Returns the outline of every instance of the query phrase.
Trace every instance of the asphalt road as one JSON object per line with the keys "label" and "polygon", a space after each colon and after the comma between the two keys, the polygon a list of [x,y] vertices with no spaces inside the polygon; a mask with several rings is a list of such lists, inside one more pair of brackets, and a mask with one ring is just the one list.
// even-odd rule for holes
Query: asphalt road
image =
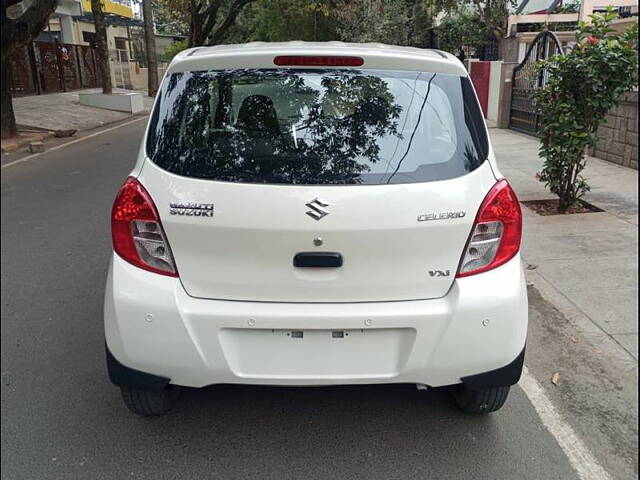
{"label": "asphalt road", "polygon": [[176,409],[166,417],[144,419],[131,414],[122,404],[118,390],[106,378],[102,316],[102,297],[110,249],[109,216],[113,196],[133,165],[144,126],[144,120],[6,168],[2,173],[2,319],[1,326],[2,414],[2,478],[7,480],[60,478],[87,479],[147,478],[152,479],[248,478],[477,479],[552,479],[571,480],[579,478],[553,436],[548,432],[520,387],[515,387],[502,411],[486,417],[469,416],[457,411],[444,391],[419,392],[412,386],[316,388],[283,388],[219,386],[185,392]]}

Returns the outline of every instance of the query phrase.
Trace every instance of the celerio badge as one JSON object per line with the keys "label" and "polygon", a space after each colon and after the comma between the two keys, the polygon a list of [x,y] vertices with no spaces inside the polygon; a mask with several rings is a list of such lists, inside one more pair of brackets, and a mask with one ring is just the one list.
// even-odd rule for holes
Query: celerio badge
{"label": "celerio badge", "polygon": [[214,203],[170,203],[170,208],[169,213],[172,215],[194,216],[203,217],[213,217],[214,209]]}
{"label": "celerio badge", "polygon": [[451,212],[434,213],[422,214],[417,217],[418,222],[440,220],[445,220],[458,218],[462,218],[466,215],[466,211],[449,211]]}

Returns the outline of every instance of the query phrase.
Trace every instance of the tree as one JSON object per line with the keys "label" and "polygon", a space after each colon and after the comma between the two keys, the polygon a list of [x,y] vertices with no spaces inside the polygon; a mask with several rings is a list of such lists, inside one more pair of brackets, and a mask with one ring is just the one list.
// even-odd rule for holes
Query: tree
{"label": "tree", "polygon": [[145,37],[145,45],[147,60],[148,82],[148,95],[152,97],[156,95],[158,88],[158,75],[155,42],[155,34],[152,9],[151,0],[142,0],[143,17]]}
{"label": "tree", "polygon": [[29,43],[45,26],[50,15],[54,10],[57,4],[56,0],[41,0],[34,2],[23,12],[19,10],[13,12],[11,7],[16,8],[20,0],[1,0],[1,24],[1,87],[0,110],[1,138],[6,138],[16,135],[17,131],[10,87],[10,56],[16,49]]}
{"label": "tree", "polygon": [[255,0],[232,0],[230,4],[224,0],[189,0],[190,24],[189,46],[204,45],[216,45],[221,43],[225,39],[243,8]]}
{"label": "tree", "polygon": [[156,0],[163,16],[174,19],[177,23],[188,22],[188,47],[203,45],[217,45],[226,40],[236,23],[238,17],[245,7],[256,0]]}
{"label": "tree", "polygon": [[536,94],[536,103],[541,115],[539,134],[541,142],[540,155],[545,159],[542,171],[537,175],[540,181],[559,197],[558,212],[563,213],[578,202],[581,197],[589,190],[589,186],[581,174],[586,165],[585,150],[595,145],[597,128],[603,122],[608,111],[618,104],[622,94],[638,84],[638,27],[637,23],[624,33],[616,35],[608,25],[617,17],[610,6],[606,13],[590,15],[591,23],[581,22],[576,37],[577,44],[564,55],[558,55],[538,63],[540,75],[547,75],[547,84]]}
{"label": "tree", "polygon": [[96,32],[96,49],[101,77],[102,87],[104,94],[112,94],[112,88],[108,47],[106,29],[104,22],[104,14],[102,8],[102,0],[91,0],[91,8],[94,19],[94,23]]}
{"label": "tree", "polygon": [[476,12],[470,9],[462,9],[454,13],[448,14],[442,18],[436,29],[439,47],[443,50],[457,55],[462,47],[466,46],[470,46],[477,50],[482,46],[486,39],[486,30],[480,21]]}
{"label": "tree", "polygon": [[334,6],[330,12],[336,23],[339,37],[343,40],[357,42],[379,42],[398,45],[407,45],[419,47],[437,48],[436,27],[436,19],[441,13],[455,11],[460,3],[458,0],[334,0]]}
{"label": "tree", "polygon": [[328,0],[258,0],[253,8],[253,30],[251,34],[251,39],[261,41],[287,41],[292,40],[315,41],[328,41],[336,38],[334,22],[330,15],[330,5]]}
{"label": "tree", "polygon": [[351,42],[379,42],[398,45],[409,45],[411,41],[411,24],[413,1],[396,0],[392,1],[380,0],[337,0],[331,15],[337,20],[337,32],[341,40]]}
{"label": "tree", "polygon": [[[171,0],[152,0],[153,12],[155,28],[158,33],[176,35],[187,35],[189,28],[189,12],[186,10],[187,6],[187,2],[183,0],[169,1]],[[182,7],[185,10],[176,9],[176,2],[178,7]]]}
{"label": "tree", "polygon": [[470,0],[475,7],[480,20],[486,27],[490,34],[494,36],[496,40],[501,42],[507,35],[508,18],[510,13],[510,9],[516,6],[516,0]]}
{"label": "tree", "polygon": [[499,44],[500,54],[504,56],[508,33],[508,19],[511,9],[516,6],[518,0],[465,0],[474,6],[480,21],[480,25],[484,26],[486,32],[485,43],[495,40]]}

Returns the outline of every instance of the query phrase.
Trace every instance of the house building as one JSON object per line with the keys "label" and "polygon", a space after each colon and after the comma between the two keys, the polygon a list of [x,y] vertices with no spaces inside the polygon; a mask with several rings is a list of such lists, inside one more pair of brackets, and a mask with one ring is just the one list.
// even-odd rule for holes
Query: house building
{"label": "house building", "polygon": [[[106,26],[107,40],[111,64],[112,83],[116,86],[124,88],[133,88],[129,63],[133,57],[131,43],[131,28],[142,27],[142,21],[134,19],[134,13],[128,0],[103,0],[104,22]],[[69,45],[95,46],[95,29],[90,0],[60,0],[46,27],[35,40],[42,42],[58,42]]]}
{"label": "house building", "polygon": [[563,47],[571,46],[575,39],[575,32],[580,21],[587,21],[592,13],[605,11],[610,4],[618,12],[619,18],[613,22],[613,28],[619,31],[625,30],[632,23],[638,21],[638,0],[578,0],[574,2],[569,2],[561,0],[521,0],[514,12],[508,19],[508,34],[517,44],[517,49],[511,49],[509,55],[503,60],[520,62],[524,59],[527,50],[537,35],[545,26],[555,33]]}

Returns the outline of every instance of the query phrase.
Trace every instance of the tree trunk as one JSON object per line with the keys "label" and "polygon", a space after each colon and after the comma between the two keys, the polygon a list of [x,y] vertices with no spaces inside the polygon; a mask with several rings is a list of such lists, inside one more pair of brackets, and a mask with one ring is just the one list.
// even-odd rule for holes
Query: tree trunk
{"label": "tree trunk", "polygon": [[202,26],[202,18],[194,16],[191,21],[191,28],[189,34],[188,40],[188,44],[189,48],[204,45],[207,36],[203,33]]}
{"label": "tree trunk", "polygon": [[190,14],[190,27],[188,37],[188,48],[203,45],[206,35],[203,36],[203,28],[204,16],[199,11],[200,6],[193,1],[191,1],[189,6]]}
{"label": "tree trunk", "polygon": [[145,43],[147,59],[148,75],[148,95],[153,98],[156,94],[158,89],[158,79],[157,62],[155,44],[155,36],[151,0],[143,0],[142,4],[145,35]]}
{"label": "tree trunk", "polygon": [[106,29],[104,22],[104,17],[102,9],[102,0],[91,0],[91,6],[96,32],[96,46],[98,62],[100,70],[103,93],[106,94],[112,94],[112,87],[110,70],[109,57]]}
{"label": "tree trunk", "polygon": [[225,39],[228,34],[229,30],[235,23],[237,17],[245,6],[253,2],[255,0],[233,0],[221,22],[218,22],[218,15],[223,2],[220,0],[208,0],[206,9],[198,10],[202,7],[193,1],[190,4],[190,31],[188,39],[188,46],[191,47],[203,45],[218,45]]}
{"label": "tree trunk", "polygon": [[56,0],[40,0],[31,3],[27,10],[17,17],[7,17],[7,7],[17,1],[8,2],[3,0],[0,10],[0,38],[1,63],[0,114],[0,122],[1,138],[6,138],[17,134],[16,125],[12,102],[10,87],[11,72],[10,71],[9,58],[16,48],[29,43],[44,28],[50,15],[54,10],[57,4]]}
{"label": "tree trunk", "polygon": [[17,130],[14,112],[12,102],[12,96],[9,83],[10,73],[10,64],[8,60],[9,59],[3,60],[0,67],[1,71],[1,99],[0,103],[1,109],[0,116],[1,134],[1,138],[4,139],[17,135]]}

